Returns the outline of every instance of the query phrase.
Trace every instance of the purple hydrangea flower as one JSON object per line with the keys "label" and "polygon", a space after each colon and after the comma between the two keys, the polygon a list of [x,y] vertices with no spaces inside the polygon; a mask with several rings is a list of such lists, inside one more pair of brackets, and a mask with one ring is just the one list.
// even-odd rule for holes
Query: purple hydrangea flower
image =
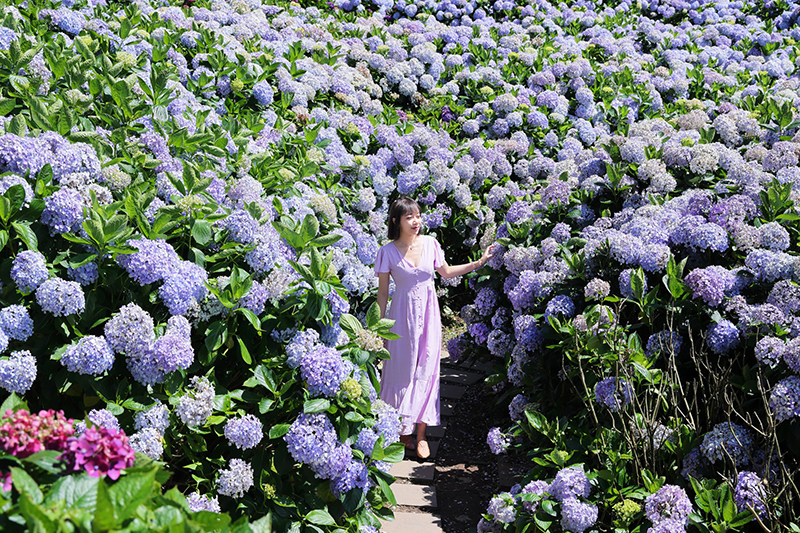
{"label": "purple hydrangea flower", "polygon": [[170,244],[163,240],[154,240],[143,239],[139,240],[130,240],[126,243],[140,251],[132,254],[121,254],[117,255],[117,261],[138,284],[145,285],[162,280],[174,272],[180,258]]}
{"label": "purple hydrangea flower", "polygon": [[735,274],[721,266],[714,265],[706,268],[700,268],[692,270],[685,278],[686,283],[692,291],[694,299],[700,298],[709,305],[716,306],[720,304],[725,296],[734,286],[736,282],[736,278]]}
{"label": "purple hydrangea flower", "polygon": [[608,296],[610,292],[610,284],[602,279],[594,278],[585,286],[584,295],[587,300],[592,299],[602,300]]}
{"label": "purple hydrangea flower", "polygon": [[240,459],[231,459],[227,469],[220,470],[220,476],[218,482],[218,492],[223,495],[238,499],[242,497],[254,485],[254,479],[252,466],[248,463]]}
{"label": "purple hydrangea flower", "polygon": [[202,495],[198,492],[194,492],[187,496],[186,498],[190,511],[195,512],[206,511],[220,513],[221,509],[217,497],[212,498],[207,495]]}
{"label": "purple hydrangea flower", "polygon": [[37,374],[36,360],[28,350],[12,352],[7,360],[0,360],[0,386],[7,391],[22,395],[32,386]]}
{"label": "purple hydrangea flower", "polygon": [[529,315],[518,315],[513,322],[514,333],[517,343],[527,350],[532,352],[538,350],[541,346],[544,339],[537,325],[534,317]]}
{"label": "purple hydrangea flower", "polygon": [[0,312],[0,328],[9,339],[21,341],[26,341],[33,333],[33,321],[30,317],[28,310],[21,305],[16,304],[3,308]]}
{"label": "purple hydrangea flower", "polygon": [[155,460],[159,460],[163,454],[164,450],[164,445],[162,435],[158,431],[153,428],[145,428],[140,431],[131,435],[129,439],[129,444],[134,451],[141,453]]}
{"label": "purple hydrangea flower", "polygon": [[760,339],[757,343],[755,349],[755,355],[757,360],[764,365],[771,367],[775,367],[782,359],[787,344],[781,339],[774,337],[767,336]]}
{"label": "purple hydrangea flower", "polygon": [[107,429],[119,431],[120,429],[120,425],[118,420],[108,409],[93,409],[88,413],[87,418],[96,426],[103,427]]}
{"label": "purple hydrangea flower", "polygon": [[491,498],[489,505],[487,509],[487,513],[492,516],[494,520],[501,523],[508,524],[512,523],[516,518],[516,510],[514,504],[514,497],[509,493],[505,492],[497,495]]}
{"label": "purple hydrangea flower", "polygon": [[331,487],[334,495],[340,496],[356,488],[360,489],[365,492],[370,488],[371,484],[368,473],[368,470],[365,464],[359,461],[352,460],[341,474],[335,477],[332,482]]}
{"label": "purple hydrangea flower", "polygon": [[71,281],[67,281],[60,278],[52,278],[42,283],[36,290],[36,299],[42,310],[55,316],[67,316],[79,314],[83,312],[85,308],[85,297],[82,289],[79,283]]}
{"label": "purple hydrangea flower", "polygon": [[677,355],[680,351],[682,346],[682,336],[677,332],[666,330],[662,330],[650,336],[646,345],[645,352],[648,358],[653,358],[663,354],[669,355],[673,354]]}
{"label": "purple hydrangea flower", "polygon": [[494,427],[488,432],[486,441],[492,453],[496,455],[499,454],[504,453],[511,443],[511,438],[503,433],[502,432],[499,427]]}
{"label": "purple hydrangea flower", "polygon": [[92,336],[85,336],[66,350],[62,356],[60,362],[64,366],[70,371],[82,374],[95,375],[99,375],[111,369],[114,362],[114,353],[104,337]]}
{"label": "purple hydrangea flower", "polygon": [[631,401],[631,389],[629,384],[623,379],[618,379],[614,377],[608,377],[597,383],[595,387],[595,398],[597,402],[605,406],[613,412],[617,412],[623,407],[628,405]]}
{"label": "purple hydrangea flower", "polygon": [[172,315],[181,315],[185,314],[202,300],[208,292],[205,282],[208,278],[206,271],[198,265],[190,261],[179,261],[166,276],[162,285],[157,291]]}
{"label": "purple hydrangea flower", "polygon": [[181,397],[176,410],[178,416],[183,422],[189,426],[200,426],[204,425],[213,412],[215,393],[214,387],[206,377],[193,376],[191,381],[193,386],[185,395]]}
{"label": "purple hydrangea flower", "polygon": [[734,500],[740,513],[749,510],[760,516],[765,516],[767,509],[766,507],[767,503],[766,480],[762,480],[755,472],[749,471],[743,471],[738,473],[734,494]]}
{"label": "purple hydrangea flower", "polygon": [[135,424],[134,428],[138,431],[148,428],[154,429],[163,435],[169,426],[169,411],[168,407],[160,402],[160,400],[156,400],[156,403],[144,410],[137,412],[134,418]]}
{"label": "purple hydrangea flower", "polygon": [[707,342],[712,351],[717,354],[724,354],[729,352],[733,349],[737,347],[740,341],[740,335],[739,331],[733,323],[728,320],[724,319],[719,322],[715,323],[710,326],[708,331]]}
{"label": "purple hydrangea flower", "polygon": [[27,293],[36,289],[49,277],[46,260],[40,252],[31,250],[26,250],[19,253],[13,260],[10,275],[11,279],[16,285],[18,290],[24,293]]}
{"label": "purple hydrangea flower", "polygon": [[319,461],[332,450],[337,440],[335,429],[327,416],[321,413],[306,414],[302,413],[291,425],[289,430],[284,438],[290,453],[295,460],[300,463],[312,465]]}
{"label": "purple hydrangea flower", "polygon": [[713,429],[705,435],[700,448],[705,458],[712,463],[731,460],[738,466],[748,463],[753,444],[753,437],[751,432],[740,425],[730,422],[716,424]]}
{"label": "purple hydrangea flower", "polygon": [[106,323],[104,330],[105,336],[109,345],[117,354],[140,354],[146,351],[155,339],[154,324],[152,317],[138,305],[132,303],[121,307],[119,313]]}
{"label": "purple hydrangea flower", "polygon": [[250,414],[237,418],[231,418],[226,422],[224,430],[225,436],[229,443],[240,449],[247,449],[254,448],[263,439],[263,424],[254,416]]}
{"label": "purple hydrangea flower", "polygon": [[769,401],[769,405],[773,412],[777,421],[779,422],[800,416],[800,376],[790,376],[778,382],[774,387],[770,395]]}
{"label": "purple hydrangea flower", "polygon": [[301,376],[311,394],[333,397],[338,391],[342,382],[347,376],[348,372],[340,353],[334,348],[318,345],[313,349],[309,351],[300,363]]}
{"label": "purple hydrangea flower", "polygon": [[562,512],[562,530],[574,533],[582,533],[595,524],[598,516],[598,510],[597,506],[590,504],[581,502],[576,498],[568,498],[562,502],[561,514]]}
{"label": "purple hydrangea flower", "polygon": [[552,317],[557,318],[562,317],[568,319],[573,317],[575,313],[575,305],[571,298],[565,295],[557,295],[548,302],[544,315],[545,320],[552,316]]}
{"label": "purple hydrangea flower", "polygon": [[45,199],[45,208],[41,215],[41,222],[50,227],[50,231],[51,235],[61,234],[69,232],[77,231],[80,227],[83,217],[84,204],[80,192],[72,188],[65,187],[58,190]]}
{"label": "purple hydrangea flower", "polygon": [[653,524],[657,524],[667,520],[675,521],[685,525],[692,510],[692,505],[684,490],[680,487],[675,485],[664,485],[655,493],[648,496],[645,502],[645,513],[647,517]]}
{"label": "purple hydrangea flower", "polygon": [[[520,494],[526,494],[545,495],[545,500],[550,490],[550,484],[542,480],[536,480],[529,483],[521,489]],[[523,508],[533,515],[537,510],[539,506],[539,501],[523,501]]]}
{"label": "purple hydrangea flower", "polygon": [[589,496],[591,488],[589,481],[581,466],[572,466],[559,471],[550,486],[549,494],[562,503],[568,499],[575,498],[579,496],[585,498]]}

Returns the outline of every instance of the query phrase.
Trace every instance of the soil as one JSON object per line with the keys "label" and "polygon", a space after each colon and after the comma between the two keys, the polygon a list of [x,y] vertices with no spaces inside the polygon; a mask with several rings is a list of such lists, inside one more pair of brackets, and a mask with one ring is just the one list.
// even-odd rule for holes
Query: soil
{"label": "soil", "polygon": [[505,459],[492,455],[486,443],[486,436],[491,426],[491,421],[503,420],[503,408],[494,406],[494,396],[486,393],[486,387],[481,381],[470,386],[456,405],[453,416],[449,421],[445,434],[440,443],[435,463],[436,471],[435,484],[442,529],[447,533],[462,533],[476,530],[476,526],[493,495],[507,488],[502,486],[507,482]]}

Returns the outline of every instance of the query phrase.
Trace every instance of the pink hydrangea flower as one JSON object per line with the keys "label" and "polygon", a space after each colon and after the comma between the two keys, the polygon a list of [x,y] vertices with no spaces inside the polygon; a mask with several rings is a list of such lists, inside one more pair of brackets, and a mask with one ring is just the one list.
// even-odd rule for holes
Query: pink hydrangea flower
{"label": "pink hydrangea flower", "polygon": [[128,438],[123,431],[110,429],[102,427],[89,427],[78,437],[70,437],[66,444],[66,450],[60,458],[65,461],[68,470],[75,471],[85,470],[88,474],[94,477],[101,477],[106,475],[113,480],[118,479],[122,470],[133,465],[135,454],[129,443]]}
{"label": "pink hydrangea flower", "polygon": [[53,450],[63,450],[67,440],[74,432],[72,419],[67,419],[62,411],[44,410],[35,415],[25,410],[12,411],[8,410],[3,417],[3,423],[0,427],[0,449],[17,457],[24,458],[44,449]]}

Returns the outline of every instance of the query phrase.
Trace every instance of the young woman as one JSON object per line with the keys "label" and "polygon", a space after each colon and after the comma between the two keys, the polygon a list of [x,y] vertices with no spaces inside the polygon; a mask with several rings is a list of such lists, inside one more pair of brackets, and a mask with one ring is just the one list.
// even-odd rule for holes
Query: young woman
{"label": "young woman", "polygon": [[[447,265],[440,245],[434,237],[421,235],[422,221],[418,204],[407,197],[401,197],[393,203],[389,210],[388,237],[391,241],[379,249],[375,264],[375,270],[379,278],[378,301],[382,316],[396,321],[391,331],[400,335],[399,339],[387,341],[386,346],[392,357],[383,362],[380,398],[397,409],[402,417],[400,440],[410,449],[416,448],[417,456],[423,459],[430,457],[430,451],[425,435],[427,425],[438,425],[440,421],[439,390],[439,368],[442,339],[441,316],[433,280],[435,271],[446,279],[468,274],[483,266],[492,256],[490,246],[479,260],[470,263],[454,266]],[[388,314],[386,310],[389,293],[390,275],[394,281],[396,288]],[[417,431],[415,444],[411,435],[415,423]]]}

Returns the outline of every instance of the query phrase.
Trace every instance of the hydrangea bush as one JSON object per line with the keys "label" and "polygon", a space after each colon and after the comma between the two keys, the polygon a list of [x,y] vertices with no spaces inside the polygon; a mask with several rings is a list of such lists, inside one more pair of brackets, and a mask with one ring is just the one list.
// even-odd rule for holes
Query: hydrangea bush
{"label": "hydrangea bush", "polygon": [[[278,530],[373,531],[393,500],[387,463],[400,459],[396,413],[377,399],[377,367],[390,324],[376,316],[372,263],[385,235],[387,206],[399,195],[410,195],[424,207],[423,220],[453,263],[467,261],[495,241],[501,245],[483,272],[441,283],[442,307],[461,314],[468,331],[448,345],[452,357],[487,357],[496,364],[488,380],[509,408],[510,420],[498,421],[486,441],[498,452],[521,446],[535,459],[523,488],[493,498],[480,528],[601,529],[740,528],[756,520],[773,529],[794,520],[800,495],[790,480],[798,459],[800,298],[798,257],[797,42],[800,37],[795,2],[648,2],[423,0],[335,0],[331,5],[258,0],[134,1],[124,5],[104,0],[3,2],[0,42],[0,386],[38,411],[59,407],[76,422],[76,450],[121,429],[135,453],[169,461],[175,486],[193,509],[257,518],[268,513]],[[564,485],[579,469],[586,481],[571,497]],[[694,493],[692,512],[679,496]]]}

